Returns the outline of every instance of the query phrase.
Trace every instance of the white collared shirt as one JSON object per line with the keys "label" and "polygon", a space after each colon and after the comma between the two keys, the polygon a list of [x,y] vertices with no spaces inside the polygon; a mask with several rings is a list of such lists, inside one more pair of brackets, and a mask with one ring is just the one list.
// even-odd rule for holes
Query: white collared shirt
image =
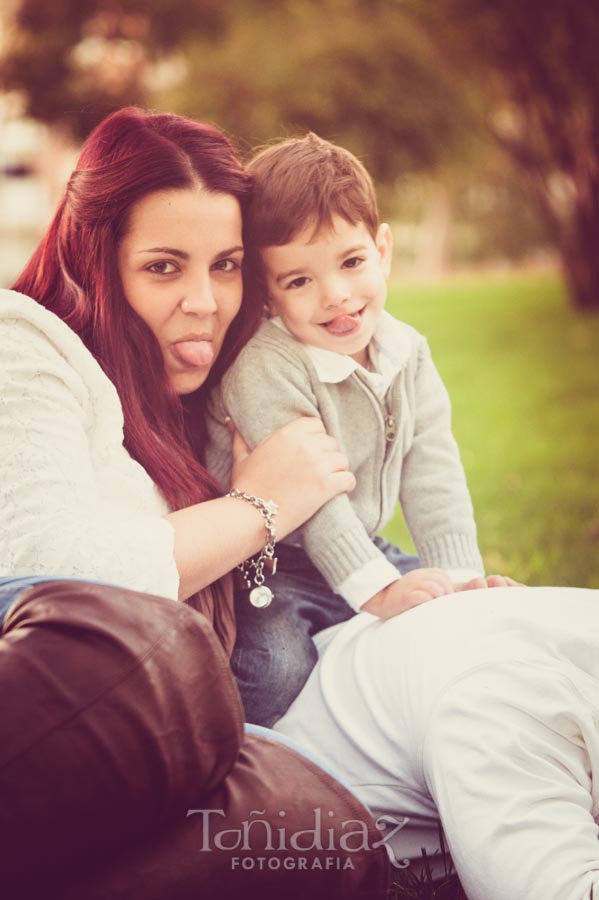
{"label": "white collared shirt", "polygon": [[[338,383],[343,381],[355,371],[360,370],[378,396],[382,399],[393,381],[405,363],[411,347],[406,343],[405,335],[396,319],[383,310],[369,347],[369,355],[374,370],[366,369],[350,356],[331,350],[307,344],[303,345],[315,367],[319,380],[323,383]],[[274,317],[271,322],[289,335],[293,337],[280,317]]]}

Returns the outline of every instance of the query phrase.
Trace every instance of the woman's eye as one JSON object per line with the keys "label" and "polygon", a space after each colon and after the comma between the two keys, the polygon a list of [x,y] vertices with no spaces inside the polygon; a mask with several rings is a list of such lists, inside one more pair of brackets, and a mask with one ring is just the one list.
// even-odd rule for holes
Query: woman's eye
{"label": "woman's eye", "polygon": [[359,257],[353,257],[346,259],[343,263],[343,268],[355,268],[363,262],[363,258]]}
{"label": "woman's eye", "polygon": [[308,277],[302,276],[294,279],[287,284],[286,287],[287,290],[292,289],[296,289],[300,288],[304,286],[308,283]]}
{"label": "woman's eye", "polygon": [[238,260],[228,258],[217,261],[212,268],[216,271],[220,271],[226,273],[231,273],[236,271],[240,269],[240,264]]}
{"label": "woman's eye", "polygon": [[172,274],[178,270],[176,265],[174,263],[166,261],[159,261],[148,265],[145,269],[153,274],[164,275],[168,275]]}

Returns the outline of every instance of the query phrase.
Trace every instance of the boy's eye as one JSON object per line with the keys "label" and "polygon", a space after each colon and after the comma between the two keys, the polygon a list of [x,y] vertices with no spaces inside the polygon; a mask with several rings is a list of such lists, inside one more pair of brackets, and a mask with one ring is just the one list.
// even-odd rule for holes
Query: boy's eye
{"label": "boy's eye", "polygon": [[360,265],[363,261],[363,257],[359,257],[351,257],[343,261],[343,268],[355,268]]}
{"label": "boy's eye", "polygon": [[234,259],[229,258],[220,260],[213,264],[212,269],[215,271],[220,271],[226,273],[231,273],[238,270],[240,267],[240,262]]}
{"label": "boy's eye", "polygon": [[173,262],[165,261],[157,261],[147,266],[145,269],[153,274],[164,275],[169,275],[179,270],[178,267]]}
{"label": "boy's eye", "polygon": [[287,290],[292,289],[297,289],[302,287],[309,282],[307,276],[302,276],[294,279],[287,284],[286,287]]}

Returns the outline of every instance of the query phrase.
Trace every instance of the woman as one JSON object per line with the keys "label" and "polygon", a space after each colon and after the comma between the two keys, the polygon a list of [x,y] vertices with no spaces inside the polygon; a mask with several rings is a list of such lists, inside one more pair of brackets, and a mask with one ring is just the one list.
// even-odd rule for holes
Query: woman
{"label": "woman", "polygon": [[[2,356],[7,388],[3,389],[2,524],[3,559],[7,572],[98,578],[176,598],[196,597],[228,648],[232,639],[225,573],[265,545],[272,546],[273,510],[264,500],[277,501],[279,535],[292,530],[330,496],[353,487],[342,456],[311,420],[295,422],[246,457],[238,439],[233,487],[253,498],[222,497],[200,465],[202,395],[249,332],[252,310],[240,306],[241,216],[248,183],[216,132],[213,166],[193,164],[182,120],[124,112],[107,119],[88,143],[51,229],[16,287],[36,300],[10,294],[2,298]],[[338,768],[374,810],[387,815],[389,846],[398,858],[427,847],[439,807],[460,874],[471,896],[506,900],[586,896],[598,873],[591,773],[597,765],[591,699],[597,686],[597,622],[594,592],[509,588],[444,598],[385,623],[363,614],[321,638],[322,658],[307,686],[277,728]],[[229,162],[226,181],[215,175],[223,159]],[[127,453],[121,448],[121,408]],[[482,751],[491,748],[492,766]]]}
{"label": "woman", "polygon": [[[264,522],[257,509],[237,498],[221,498],[218,486],[201,464],[203,389],[219,374],[258,321],[259,309],[242,303],[242,213],[250,182],[224,138],[214,129],[169,116],[147,117],[127,110],[110,117],[87,143],[51,226],[14,289],[2,298],[2,356],[7,375],[3,411],[7,450],[18,445],[19,454],[3,453],[4,511],[1,574],[63,574],[95,578],[184,600],[215,583],[264,545]],[[344,459],[316,421],[302,421],[245,458],[240,452],[233,487],[279,502],[278,533],[286,533],[312,514],[325,499],[354,485]],[[229,643],[231,623],[226,603],[204,600],[203,608],[211,607],[218,633]]]}
{"label": "woman", "polygon": [[[240,704],[223,656],[196,614],[174,600],[189,600],[209,617],[226,652],[235,637],[228,572],[263,547],[271,513],[263,498],[278,502],[277,528],[283,535],[311,515],[326,498],[353,485],[345,460],[316,421],[300,420],[249,455],[238,440],[235,484],[245,495],[224,497],[201,463],[203,398],[206,385],[219,374],[256,323],[260,311],[242,300],[242,212],[251,186],[227,139],[214,128],[169,115],[149,116],[125,109],[107,119],[88,140],[53,221],[13,291],[0,291],[0,574],[6,577],[0,591],[0,680],[3,702],[0,748],[0,850],[3,887],[13,897],[64,892],[64,879],[80,879],[107,857],[118,870],[116,852],[175,820],[167,837],[153,840],[151,858],[121,866],[122,879],[104,887],[109,896],[190,896],[199,890],[237,893],[256,882],[276,896],[295,873],[232,872],[214,853],[196,857],[203,834],[200,818],[182,822],[188,806],[223,808],[226,818],[211,820],[210,829],[238,826],[256,809],[276,805],[300,831],[312,821],[299,797],[328,801],[342,819],[362,818],[373,843],[378,835],[361,804],[312,763],[254,736],[242,743]],[[355,892],[367,879],[381,880],[381,852],[352,857],[354,872],[299,874],[298,890]],[[74,889],[75,896],[89,896],[90,884]],[[157,860],[157,875],[148,876],[148,866]],[[107,879],[95,870],[94,885]]]}

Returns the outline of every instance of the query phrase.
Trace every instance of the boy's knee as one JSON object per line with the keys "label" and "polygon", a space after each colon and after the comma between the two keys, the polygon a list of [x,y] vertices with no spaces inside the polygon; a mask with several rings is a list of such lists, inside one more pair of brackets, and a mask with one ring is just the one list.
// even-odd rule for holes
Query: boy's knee
{"label": "boy's knee", "polygon": [[236,678],[245,682],[261,685],[263,690],[283,691],[290,690],[297,684],[304,685],[317,660],[317,653],[314,642],[309,638],[292,641],[268,648],[237,646],[233,652],[231,663]]}
{"label": "boy's knee", "polygon": [[316,648],[312,640],[307,634],[289,630],[285,638],[265,647],[238,645],[233,652],[231,665],[238,684],[248,721],[269,727],[283,715],[300,692],[310,675],[318,658]]}

